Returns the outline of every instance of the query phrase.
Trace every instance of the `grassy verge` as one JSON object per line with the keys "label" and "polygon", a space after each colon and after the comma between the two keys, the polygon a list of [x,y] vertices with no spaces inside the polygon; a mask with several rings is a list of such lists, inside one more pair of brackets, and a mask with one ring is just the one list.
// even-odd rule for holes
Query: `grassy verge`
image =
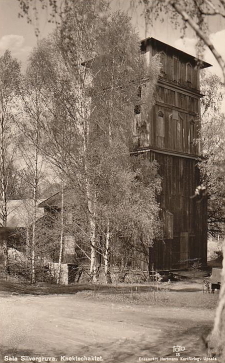
{"label": "grassy verge", "polygon": [[204,309],[215,309],[218,299],[218,294],[204,294],[200,291],[188,292],[180,290],[180,291],[169,291],[160,290],[156,291],[148,289],[150,291],[126,291],[122,290],[116,293],[111,292],[107,291],[83,291],[78,293],[78,296],[87,299],[110,302],[113,303],[122,303],[140,305],[154,305],[161,306],[180,307]]}
{"label": "grassy verge", "polygon": [[181,283],[174,283],[170,285],[162,284],[157,286],[153,284],[145,285],[130,285],[128,284],[112,285],[76,284],[67,286],[60,285],[46,284],[29,285],[18,281],[2,280],[0,282],[0,291],[1,293],[21,295],[25,294],[40,295],[65,294],[77,294],[77,296],[81,298],[114,303],[122,303],[140,305],[149,305],[196,308],[215,309],[218,299],[218,292],[214,294],[207,294],[202,292],[201,284]]}

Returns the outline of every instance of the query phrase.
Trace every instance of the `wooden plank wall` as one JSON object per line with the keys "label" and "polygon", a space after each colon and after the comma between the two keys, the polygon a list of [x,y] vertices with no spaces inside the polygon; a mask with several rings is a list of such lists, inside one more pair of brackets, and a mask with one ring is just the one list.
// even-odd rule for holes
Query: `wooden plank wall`
{"label": "wooden plank wall", "polygon": [[[181,152],[194,155],[199,155],[200,151],[199,143],[196,141],[199,137],[200,122],[198,113],[199,103],[199,99],[180,93],[182,92],[173,91],[175,95],[175,103],[180,106],[173,106],[173,97],[169,97],[167,92],[171,91],[162,86],[158,86],[156,94],[156,103],[149,115],[148,120],[143,120],[141,114],[135,115],[135,119],[134,121],[137,141],[136,143],[139,148],[151,146],[168,150]],[[184,102],[187,108],[180,108],[184,107]]]}
{"label": "wooden plank wall", "polygon": [[196,187],[200,184],[200,178],[199,171],[196,160],[169,155],[162,154],[152,151],[148,151],[145,156],[151,161],[156,160],[159,165],[159,173],[162,178],[162,192],[159,198],[161,208],[173,214],[173,238],[162,241],[157,241],[155,245],[154,251],[155,267],[163,269],[179,268],[181,264],[181,236],[187,233],[189,238],[188,247],[188,253],[189,265],[196,259],[200,259],[202,264],[206,264],[206,235],[207,231],[206,216],[206,199],[199,200],[196,198],[190,198],[194,196]]}
{"label": "wooden plank wall", "polygon": [[134,139],[136,150],[145,149],[145,155],[150,161],[155,160],[159,163],[159,173],[162,178],[162,192],[159,198],[165,229],[164,241],[157,241],[154,248],[150,250],[150,261],[158,269],[173,269],[186,267],[198,259],[201,263],[206,264],[207,244],[207,203],[205,199],[192,198],[195,193],[196,187],[201,183],[199,170],[197,166],[197,157],[201,155],[200,144],[195,140],[199,138],[200,122],[200,101],[201,95],[199,89],[199,66],[195,58],[151,38],[151,42],[142,50],[149,52],[149,57],[159,53],[162,67],[156,91],[156,102],[146,120],[139,106],[139,114],[136,114],[134,123],[135,135]]}
{"label": "wooden plank wall", "polygon": [[151,53],[154,57],[155,54],[160,54],[161,58],[162,68],[161,76],[165,79],[181,86],[185,88],[195,89],[195,90],[199,89],[198,75],[199,69],[197,65],[194,57],[187,55],[182,54],[182,57],[179,51],[169,46],[165,46],[165,44],[161,44],[153,41],[151,47]]}

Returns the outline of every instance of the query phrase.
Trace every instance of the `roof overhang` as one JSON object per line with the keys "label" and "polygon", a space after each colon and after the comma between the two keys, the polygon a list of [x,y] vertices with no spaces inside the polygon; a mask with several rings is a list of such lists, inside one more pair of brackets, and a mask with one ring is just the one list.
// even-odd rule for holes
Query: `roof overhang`
{"label": "roof overhang", "polygon": [[201,69],[209,67],[213,66],[212,65],[202,60],[183,51],[168,44],[158,40],[158,39],[152,37],[148,37],[148,38],[142,40],[141,43],[141,48],[142,52],[145,52],[148,45],[153,45],[155,44],[165,48],[169,49],[173,52],[176,52],[183,56],[187,57],[191,59],[197,64],[198,64]]}

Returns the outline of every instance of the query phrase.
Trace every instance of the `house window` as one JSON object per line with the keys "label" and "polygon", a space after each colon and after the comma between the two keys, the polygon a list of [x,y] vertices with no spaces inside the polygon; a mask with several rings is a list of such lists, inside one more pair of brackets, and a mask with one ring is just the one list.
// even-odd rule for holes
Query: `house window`
{"label": "house window", "polygon": [[68,235],[67,234],[64,238],[64,253],[67,255],[73,255],[75,252],[75,240],[74,236]]}
{"label": "house window", "polygon": [[191,64],[189,63],[187,63],[186,66],[186,80],[188,84],[192,84],[192,75],[193,69]]}
{"label": "house window", "polygon": [[158,147],[164,147],[165,133],[165,124],[164,113],[160,110],[159,110],[157,115],[156,126],[156,143]]}
{"label": "house window", "polygon": [[67,212],[66,215],[66,224],[68,225],[72,225],[73,223],[73,215],[71,211],[69,212]]}

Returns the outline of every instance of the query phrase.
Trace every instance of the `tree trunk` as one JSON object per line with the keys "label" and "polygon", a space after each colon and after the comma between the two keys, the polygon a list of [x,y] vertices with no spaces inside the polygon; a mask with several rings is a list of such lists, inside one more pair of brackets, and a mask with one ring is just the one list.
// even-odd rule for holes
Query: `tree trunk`
{"label": "tree trunk", "polygon": [[8,250],[7,239],[4,235],[4,238],[2,242],[2,250],[4,262],[4,271],[3,269],[5,278],[6,280],[9,272],[9,265]]}
{"label": "tree trunk", "polygon": [[39,144],[39,119],[40,115],[39,110],[37,96],[36,97],[37,112],[36,127],[36,142],[35,146],[34,165],[34,169],[33,200],[33,214],[32,229],[31,250],[31,282],[33,285],[36,281],[36,270],[35,266],[36,252],[36,230],[37,210],[37,206],[38,202],[37,198],[38,188],[38,160],[39,152],[38,148]]}
{"label": "tree trunk", "polygon": [[[3,202],[2,209],[2,225],[5,230],[3,236],[3,246],[4,264],[4,268],[6,275],[8,272],[9,266],[8,255],[8,251],[7,234],[7,230],[6,232],[8,215],[7,206],[7,201],[5,189],[5,185],[4,187],[3,185],[2,196],[2,204]],[[2,178],[3,181],[4,179],[4,175]],[[4,185],[4,180],[3,182],[2,184]]]}
{"label": "tree trunk", "polygon": [[64,229],[64,184],[62,179],[61,186],[61,221],[60,238],[60,243],[59,258],[58,265],[57,280],[57,284],[60,284],[61,273],[62,257],[63,251],[63,247]]}
{"label": "tree trunk", "polygon": [[90,230],[89,231],[90,235],[91,255],[90,269],[90,273],[92,277],[92,280],[94,283],[97,282],[97,264],[96,245],[96,222],[95,218],[96,218],[95,212],[96,208],[96,197],[94,196],[92,200],[91,195],[89,189],[89,184],[87,190],[88,192],[88,199],[89,219],[89,226]]}
{"label": "tree trunk", "polygon": [[[1,210],[2,218],[2,227],[5,229],[3,237],[2,245],[2,249],[4,265],[4,271],[6,278],[7,276],[9,267],[8,254],[7,234],[6,231],[8,214],[7,205],[7,181],[5,160],[6,156],[5,141],[5,120],[3,112],[2,101],[1,99],[1,107],[0,111],[1,121],[1,190],[2,206]],[[3,97],[1,94],[1,98]]]}
{"label": "tree trunk", "polygon": [[89,235],[91,250],[90,257],[91,255],[90,264],[90,273],[92,277],[92,280],[94,283],[97,282],[97,265],[96,242],[96,209],[97,197],[94,188],[91,183],[90,176],[90,172],[88,156],[89,140],[90,127],[89,122],[89,118],[85,111],[83,113],[83,148],[84,156],[83,154],[85,180],[86,188],[87,208],[89,224]]}
{"label": "tree trunk", "polygon": [[217,358],[217,362],[224,363],[225,361],[225,241],[223,241],[223,266],[221,274],[221,287],[219,296],[219,300],[214,321],[214,326],[212,331],[208,338],[208,342],[209,354],[211,357],[215,357]]}
{"label": "tree trunk", "polygon": [[37,203],[37,180],[35,177],[35,183],[33,189],[33,213],[32,230],[31,249],[31,283],[34,284],[36,280],[35,261],[36,256],[35,252],[36,242],[36,227]]}
{"label": "tree trunk", "polygon": [[28,262],[30,254],[30,237],[29,224],[27,224],[26,231],[26,267],[28,270]]}
{"label": "tree trunk", "polygon": [[109,221],[108,219],[107,224],[106,238],[105,249],[104,259],[105,269],[105,275],[106,283],[108,284],[112,283],[111,275],[110,270],[110,226]]}
{"label": "tree trunk", "polygon": [[[111,275],[110,270],[110,223],[108,218],[107,221],[106,232],[105,251],[104,257],[105,271],[105,275],[106,283],[108,284],[112,283]],[[113,58],[112,72],[111,83],[111,87],[109,103],[109,116],[108,135],[109,145],[112,146],[112,135],[113,115],[113,97],[112,93],[114,86],[114,60]]]}

